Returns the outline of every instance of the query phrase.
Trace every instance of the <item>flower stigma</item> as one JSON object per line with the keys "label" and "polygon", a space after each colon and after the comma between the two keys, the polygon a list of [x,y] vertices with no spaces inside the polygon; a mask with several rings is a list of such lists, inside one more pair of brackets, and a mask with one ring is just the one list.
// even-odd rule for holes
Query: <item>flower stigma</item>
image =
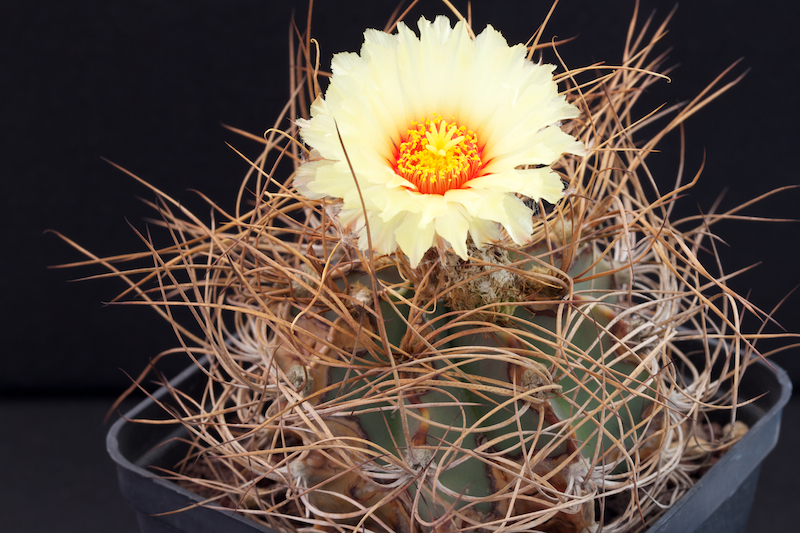
{"label": "flower stigma", "polygon": [[481,155],[476,134],[463,126],[458,126],[454,121],[449,123],[437,115],[436,118],[412,122],[405,139],[399,147],[396,164],[396,173],[409,181],[417,192],[425,194],[435,194],[442,195],[449,190],[460,189],[470,180],[475,177],[482,166]]}

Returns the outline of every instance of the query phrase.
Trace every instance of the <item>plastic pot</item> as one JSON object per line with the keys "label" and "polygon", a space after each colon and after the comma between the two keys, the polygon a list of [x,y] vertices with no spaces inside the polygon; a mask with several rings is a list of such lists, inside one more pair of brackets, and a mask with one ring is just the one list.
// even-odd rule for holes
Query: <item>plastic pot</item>
{"label": "plastic pot", "polygon": [[[709,533],[714,532],[741,533],[745,530],[756,487],[761,463],[778,441],[782,410],[791,395],[792,384],[784,370],[759,361],[748,369],[740,385],[741,400],[763,396],[739,410],[739,419],[750,425],[750,431],[734,446],[674,505],[648,529],[648,533]],[[128,412],[111,427],[107,437],[107,450],[117,464],[120,488],[124,498],[136,511],[142,533],[212,533],[275,533],[272,529],[257,524],[231,511],[193,506],[202,500],[199,496],[159,477],[152,467],[171,469],[184,455],[187,445],[178,439],[188,436],[184,428],[173,425],[151,425],[132,423],[125,419],[163,419],[169,417],[153,399],[147,399]],[[193,365],[171,381],[171,385],[189,394],[201,392],[207,378]],[[169,403],[170,395],[164,387],[154,394],[155,399]]]}

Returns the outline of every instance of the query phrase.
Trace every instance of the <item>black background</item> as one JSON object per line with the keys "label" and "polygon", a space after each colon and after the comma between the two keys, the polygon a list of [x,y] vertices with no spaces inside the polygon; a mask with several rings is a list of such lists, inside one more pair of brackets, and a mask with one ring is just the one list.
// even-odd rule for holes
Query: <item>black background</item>
{"label": "black background", "polygon": [[[44,0],[1,7],[0,62],[3,77],[0,120],[2,185],[0,220],[3,229],[0,392],[3,420],[15,431],[2,439],[3,475],[34,475],[31,481],[3,482],[3,492],[13,493],[4,531],[40,531],[24,512],[56,505],[100,518],[114,512],[114,493],[112,467],[102,455],[101,413],[130,381],[123,371],[136,375],[151,357],[176,345],[171,328],[148,309],[102,305],[125,287],[115,280],[68,282],[101,269],[50,270],[48,266],[83,258],[45,229],[58,230],[100,256],[143,249],[128,223],[142,230],[151,211],[136,198],[154,199],[152,193],[101,159],[106,158],[126,168],[190,206],[200,208],[194,188],[230,208],[247,165],[224,143],[229,142],[251,157],[258,153],[258,146],[221,127],[222,122],[257,134],[272,126],[289,95],[288,42],[292,11],[305,27],[306,1],[276,2],[264,0]],[[707,211],[723,190],[728,190],[720,206],[725,210],[780,186],[800,183],[796,171],[798,109],[795,86],[800,48],[793,15],[783,2],[707,0],[680,4],[662,47],[670,50],[671,83],[658,83],[647,92],[648,105],[671,104],[693,98],[723,70],[742,57],[727,81],[750,68],[742,82],[687,122],[686,175],[693,175],[706,157],[701,183],[677,206],[683,215]],[[730,286],[764,310],[770,310],[800,282],[797,265],[800,223],[731,222],[717,226],[723,267],[728,273],[760,262],[756,268],[730,281]],[[577,39],[558,48],[567,66],[576,67],[598,61],[619,63],[634,1],[561,1],[544,36]],[[323,69],[334,52],[359,50],[364,27],[382,28],[396,5],[392,2],[316,1],[312,33],[320,41]],[[491,22],[511,43],[526,42],[550,8],[550,1],[474,1],[474,26],[478,31]],[[678,136],[672,134],[649,161],[663,190],[672,184],[678,157]],[[800,190],[783,192],[746,211],[753,216],[796,218]],[[65,491],[61,498],[41,498],[53,469],[42,466],[66,449],[75,449],[58,466],[60,488],[73,483],[87,487],[85,492]],[[799,495],[779,485],[789,476],[782,462],[782,470],[761,485],[759,498],[774,504]],[[774,315],[787,331],[800,332],[799,295],[794,293]],[[78,524],[76,531],[131,530],[132,515],[124,507],[108,519],[106,530]],[[639,25],[655,9],[658,24],[674,6],[673,1],[642,1]],[[443,3],[425,0],[407,20],[413,28],[418,17],[448,12]],[[789,351],[773,358],[800,380],[800,362]],[[79,473],[78,464],[111,472],[108,478]],[[186,364],[179,355],[165,367],[172,371]],[[798,420],[784,422],[785,440]],[[465,1],[453,3],[466,14]],[[761,343],[766,351],[780,344]],[[798,473],[797,461],[785,460]]]}

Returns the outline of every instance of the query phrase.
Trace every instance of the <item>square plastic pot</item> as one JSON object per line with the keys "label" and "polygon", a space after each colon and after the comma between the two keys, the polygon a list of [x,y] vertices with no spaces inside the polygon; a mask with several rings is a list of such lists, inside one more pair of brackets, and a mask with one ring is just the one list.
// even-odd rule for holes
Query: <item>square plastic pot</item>
{"label": "square plastic pot", "polygon": [[[748,433],[734,446],[679,500],[649,529],[647,533],[744,533],[752,504],[761,464],[778,440],[782,410],[791,395],[792,385],[786,373],[779,367],[759,362],[748,369],[740,387],[740,399],[758,398],[739,410],[739,418],[750,426]],[[142,533],[220,533],[276,533],[272,529],[259,525],[231,511],[191,506],[201,501],[199,496],[159,477],[152,467],[171,469],[184,456],[187,445],[177,440],[188,435],[183,427],[172,425],[151,425],[132,423],[125,419],[163,419],[168,417],[154,400],[147,399],[128,412],[111,427],[107,437],[107,450],[117,464],[120,488],[124,498],[136,511]],[[206,377],[193,365],[171,381],[172,386],[190,394],[199,393],[206,384]],[[153,395],[156,400],[169,403],[169,392],[162,387]]]}

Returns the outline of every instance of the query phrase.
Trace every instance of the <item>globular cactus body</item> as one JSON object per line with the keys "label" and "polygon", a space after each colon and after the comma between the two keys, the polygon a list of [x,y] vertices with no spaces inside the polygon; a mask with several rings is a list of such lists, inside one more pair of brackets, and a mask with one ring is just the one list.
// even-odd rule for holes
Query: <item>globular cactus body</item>
{"label": "globular cactus body", "polygon": [[[515,254],[513,262],[504,253],[493,254],[509,262],[484,264],[469,280],[473,285],[487,284],[481,308],[453,309],[448,293],[457,290],[464,265],[455,257],[435,274],[442,279],[439,298],[384,295],[378,314],[366,267],[353,269],[335,288],[342,293],[348,316],[317,308],[314,319],[300,318],[295,326],[319,330],[298,360],[296,351],[276,349],[274,366],[303,377],[295,384],[300,393],[293,403],[311,402],[329,433],[326,452],[339,459],[321,462],[318,452],[301,453],[285,467],[298,485],[314,488],[311,498],[323,513],[337,515],[350,497],[354,500],[351,512],[373,507],[375,515],[403,530],[414,530],[414,524],[447,524],[444,530],[521,517],[546,530],[589,532],[595,524],[596,469],[623,476],[632,469],[625,456],[641,453],[648,438],[650,448],[660,448],[665,431],[663,411],[652,399],[663,392],[652,362],[644,364],[619,331],[627,333],[632,323],[624,314],[626,284],[631,278],[631,269],[602,256],[595,244],[576,243],[578,250],[568,271],[562,270],[563,253],[541,253],[541,247]],[[319,442],[314,420],[288,426],[307,446]],[[403,278],[391,263],[375,274],[381,286]],[[493,291],[490,286],[499,270],[515,281],[513,290]],[[552,256],[554,265],[550,270],[539,263]],[[344,493],[340,486],[344,478],[351,480]],[[425,310],[408,302],[428,302]]]}

